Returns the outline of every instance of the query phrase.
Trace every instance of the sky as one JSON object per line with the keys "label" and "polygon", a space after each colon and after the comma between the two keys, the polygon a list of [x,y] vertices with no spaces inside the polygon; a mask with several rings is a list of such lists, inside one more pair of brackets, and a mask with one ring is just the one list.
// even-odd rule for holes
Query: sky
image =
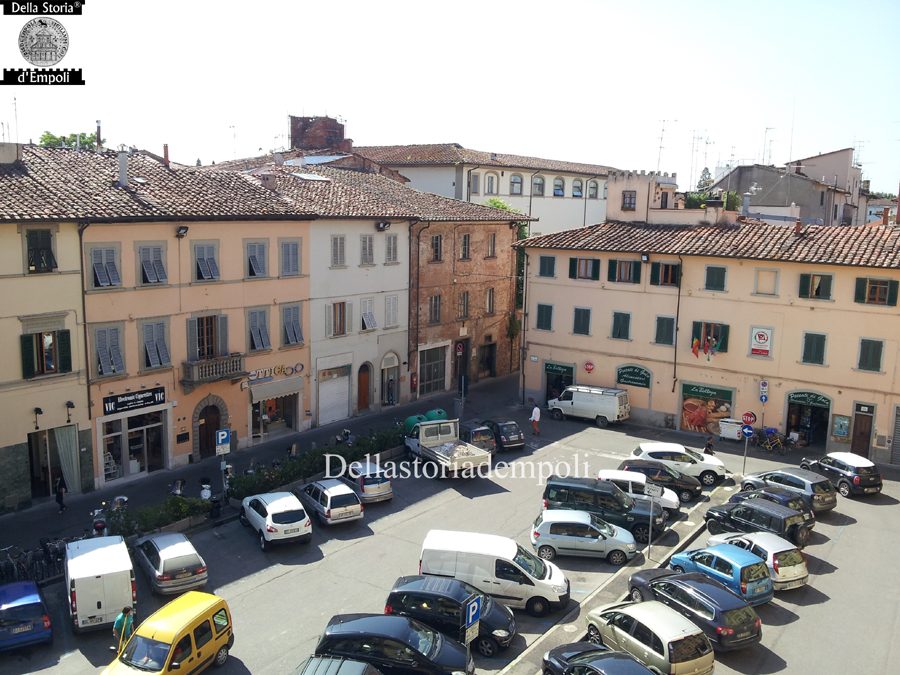
{"label": "sky", "polygon": [[[752,3],[656,0],[461,0],[293,1],[239,2],[232,0],[85,0],[83,16],[57,17],[68,31],[71,46],[58,68],[82,68],[85,87],[0,86],[0,133],[3,141],[36,142],[45,130],[60,134],[95,130],[99,118],[107,147],[133,146],[160,153],[167,142],[173,161],[206,164],[288,147],[288,115],[327,115],[341,119],[356,145],[455,142],[479,150],[676,173],[680,189],[693,188],[703,167],[760,162],[783,165],[786,161],[852,146],[873,191],[897,193],[900,170],[900,55],[897,49],[900,3],[895,0],[756,0]],[[0,15],[0,67],[28,67],[18,49],[18,34],[29,17]]]}

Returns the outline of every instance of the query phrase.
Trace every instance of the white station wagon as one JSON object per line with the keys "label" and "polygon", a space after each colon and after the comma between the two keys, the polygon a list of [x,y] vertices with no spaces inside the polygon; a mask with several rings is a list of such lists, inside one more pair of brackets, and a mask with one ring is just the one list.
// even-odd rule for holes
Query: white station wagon
{"label": "white station wagon", "polygon": [[723,462],[715,456],[708,455],[675,443],[651,442],[645,442],[639,444],[631,454],[636,458],[658,461],[682,473],[696,478],[706,487],[710,487],[726,477],[727,471]]}

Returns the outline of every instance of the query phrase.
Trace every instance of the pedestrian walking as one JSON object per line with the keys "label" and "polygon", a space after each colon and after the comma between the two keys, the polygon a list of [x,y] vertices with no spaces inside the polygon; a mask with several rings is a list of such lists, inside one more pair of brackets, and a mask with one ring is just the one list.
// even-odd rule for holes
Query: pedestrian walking
{"label": "pedestrian walking", "polygon": [[60,515],[68,508],[64,503],[64,496],[67,491],[67,485],[62,474],[57,479],[55,485],[55,489],[56,501],[58,505]]}
{"label": "pedestrian walking", "polygon": [[388,405],[394,405],[394,379],[390,378],[388,382],[387,392],[388,394]]}
{"label": "pedestrian walking", "polygon": [[113,625],[113,636],[116,644],[109,648],[117,652],[121,652],[122,648],[127,642],[133,631],[133,618],[131,606],[125,606],[116,618]]}
{"label": "pedestrian walking", "polygon": [[540,430],[539,425],[541,412],[539,407],[533,398],[528,401],[533,405],[533,409],[529,420],[532,425],[532,435],[540,435]]}
{"label": "pedestrian walking", "polygon": [[704,454],[713,455],[715,454],[714,449],[714,440],[711,435],[707,440],[704,449]]}

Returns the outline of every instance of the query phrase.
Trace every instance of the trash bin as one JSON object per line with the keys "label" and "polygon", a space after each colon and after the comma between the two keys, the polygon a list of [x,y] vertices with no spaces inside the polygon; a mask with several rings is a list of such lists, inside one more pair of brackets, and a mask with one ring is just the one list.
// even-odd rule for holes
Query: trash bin
{"label": "trash bin", "polygon": [[425,417],[430,421],[441,420],[447,420],[448,418],[447,412],[443,409],[438,408],[430,410],[425,413]]}
{"label": "trash bin", "polygon": [[741,432],[741,428],[743,424],[741,420],[730,418],[726,418],[719,420],[719,439],[738,440],[742,440],[743,436]]}
{"label": "trash bin", "polygon": [[217,496],[211,499],[211,506],[209,514],[209,519],[217,519],[221,517],[221,505],[220,501]]}

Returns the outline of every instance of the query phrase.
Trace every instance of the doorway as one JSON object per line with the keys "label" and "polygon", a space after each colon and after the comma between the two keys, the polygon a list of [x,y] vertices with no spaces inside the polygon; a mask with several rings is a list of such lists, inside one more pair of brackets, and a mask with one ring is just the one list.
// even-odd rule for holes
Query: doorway
{"label": "doorway", "polygon": [[360,366],[358,373],[358,395],[357,412],[368,410],[370,402],[370,367],[367,363]]}
{"label": "doorway", "polygon": [[214,405],[210,405],[203,408],[200,413],[198,421],[199,452],[201,459],[214,456],[216,451],[215,436],[215,432],[219,429],[220,421],[220,412],[218,407]]}
{"label": "doorway", "polygon": [[57,478],[61,475],[61,469],[58,451],[52,434],[48,434],[48,430],[40,430],[28,434],[28,443],[30,463],[31,489],[32,498],[46,497],[53,494],[53,487]]}
{"label": "doorway", "polygon": [[399,378],[399,359],[396,354],[391,353],[384,356],[381,366],[381,405],[393,405],[397,402]]}
{"label": "doorway", "polygon": [[574,367],[551,363],[545,363],[545,401],[557,398],[564,389],[574,383]]}
{"label": "doorway", "polygon": [[496,343],[486,343],[480,347],[479,370],[479,375],[487,377],[496,377],[496,355],[497,347]]}
{"label": "doorway", "polygon": [[857,405],[852,424],[851,452],[859,455],[868,458],[870,449],[871,437],[873,422],[873,414],[867,411],[872,411],[872,406]]}
{"label": "doorway", "polygon": [[661,193],[661,197],[660,208],[663,209],[667,209],[668,207],[668,201],[669,193],[664,191]]}

